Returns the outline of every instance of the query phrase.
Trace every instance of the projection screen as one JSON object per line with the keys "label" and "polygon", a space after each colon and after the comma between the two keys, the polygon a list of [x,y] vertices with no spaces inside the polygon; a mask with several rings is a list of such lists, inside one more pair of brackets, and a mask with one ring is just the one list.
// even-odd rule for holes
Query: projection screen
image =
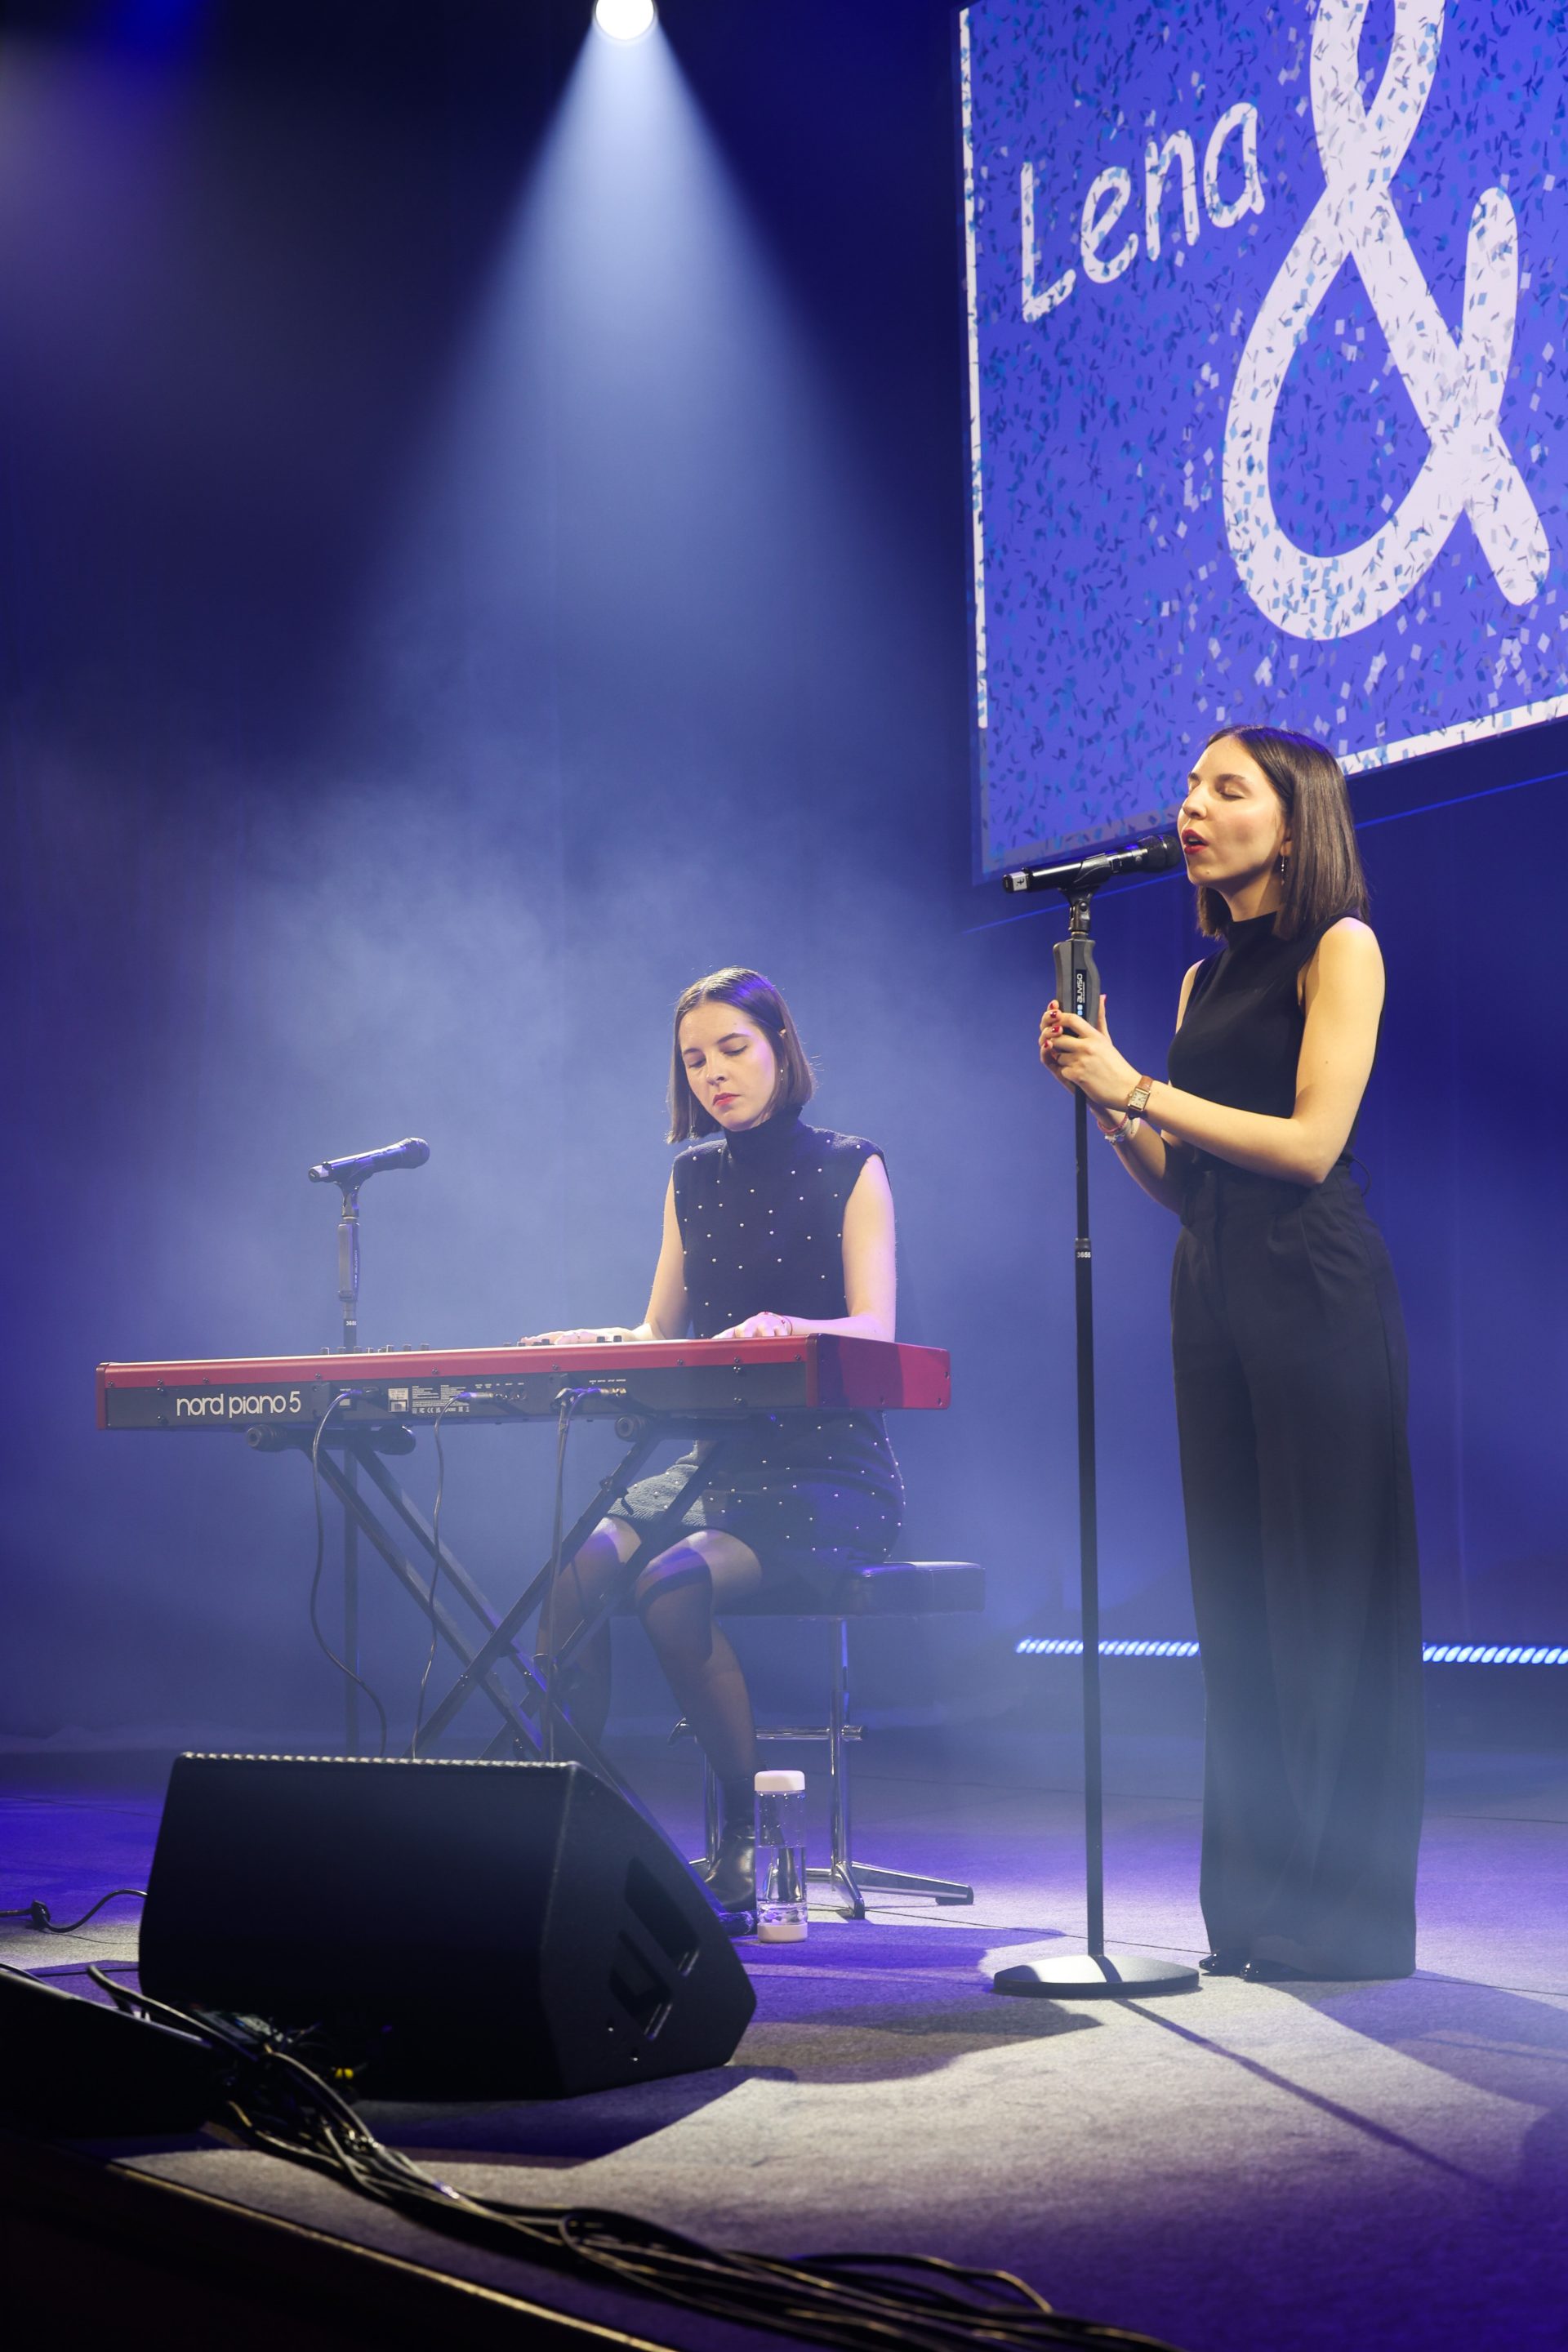
{"label": "projection screen", "polygon": [[1568,110],[1563,100],[1568,16],[1563,7],[1465,0],[1182,0],[1049,8],[1034,0],[976,0],[959,16],[973,499],[976,877],[1053,849],[1119,835],[1170,811],[1197,746],[1226,722],[1288,725],[1326,741],[1352,772],[1568,714],[1568,606],[1563,600]]}

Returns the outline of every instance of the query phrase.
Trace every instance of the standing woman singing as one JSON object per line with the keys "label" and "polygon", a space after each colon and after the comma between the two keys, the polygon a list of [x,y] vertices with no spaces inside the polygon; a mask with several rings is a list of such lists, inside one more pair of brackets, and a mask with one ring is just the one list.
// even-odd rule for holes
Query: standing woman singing
{"label": "standing woman singing", "polygon": [[1178,822],[1201,929],[1223,944],[1185,974],[1165,1081],[1141,1076],[1110,1040],[1052,1003],[1041,1024],[1041,1060],[1065,1085],[1081,1089],[1124,1167],[1149,1195],[1181,1216],[1172,1289],[1175,1387],[1187,1533],[1207,1706],[1201,1899],[1210,1943],[1205,1970],[1258,1980],[1407,1976],[1415,1966],[1415,1881],[1424,1780],[1417,1550],[1405,1427],[1407,1353],[1388,1255],[1350,1172],[1350,1139],[1374,1056],[1385,988],[1342,769],[1319,743],[1281,730],[1246,727],[1211,738],[1190,775]]}
{"label": "standing woman singing", "polygon": [[[691,1145],[677,1158],[665,1197],[662,1244],[643,1324],[544,1334],[552,1342],[771,1338],[827,1332],[893,1339],[896,1288],[894,1205],[878,1146],[804,1124],[800,1114],[815,1086],[795,1024],[780,992],[759,972],[730,967],[691,983],[675,1005],[668,1139]],[[714,1477],[673,1528],[666,1524],[693,1459],[631,1486],[567,1566],[540,1631],[542,1646],[557,1653],[606,1597],[629,1589],[677,1700],[700,1740],[721,1787],[721,1848],[708,1881],[718,1902],[736,1909],[752,1901],[755,1736],[750,1695],[732,1646],[714,1620],[714,1605],[778,1584],[812,1587],[843,1568],[885,1561],[900,1531],[903,1487],[879,1413],[826,1412],[742,1425],[723,1439]],[[611,1654],[607,1623],[574,1657],[564,1693],[572,1717],[596,1744],[609,1711]]]}

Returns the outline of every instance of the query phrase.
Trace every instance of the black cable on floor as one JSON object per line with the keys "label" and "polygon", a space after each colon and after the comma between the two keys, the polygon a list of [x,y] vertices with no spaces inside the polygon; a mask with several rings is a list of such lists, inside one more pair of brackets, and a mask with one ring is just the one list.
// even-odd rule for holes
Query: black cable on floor
{"label": "black cable on floor", "polygon": [[235,2019],[185,2011],[137,1994],[94,1968],[88,1972],[120,2009],[195,2033],[231,2060],[226,2106],[215,2122],[252,2147],[316,2169],[447,2233],[657,2296],[688,2310],[849,2352],[1044,2352],[1044,2347],[1070,2347],[1070,2352],[1173,2352],[1158,2339],[1058,2313],[1029,2285],[1011,2273],[951,2263],[935,2257],[847,2252],[795,2261],[708,2246],[660,2225],[604,2209],[530,2207],[467,2196],[377,2140],[345,2099],[275,2038]]}
{"label": "black cable on floor", "polygon": [[47,1906],[38,1899],[20,1908],[0,1911],[0,1919],[26,1918],[34,1927],[41,1931],[58,1935],[72,1934],[91,1919],[110,1902],[122,1896],[142,1901],[146,1899],[146,1891],[125,1887],[112,1890],[101,1897],[76,1921],[64,1925],[54,1922]]}

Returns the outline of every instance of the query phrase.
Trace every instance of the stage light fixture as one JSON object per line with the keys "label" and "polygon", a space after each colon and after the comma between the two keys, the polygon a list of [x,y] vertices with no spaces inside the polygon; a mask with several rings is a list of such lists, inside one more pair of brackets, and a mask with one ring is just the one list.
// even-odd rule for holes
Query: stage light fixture
{"label": "stage light fixture", "polygon": [[656,0],[595,0],[594,19],[596,29],[613,41],[628,44],[641,39],[652,29],[657,20]]}

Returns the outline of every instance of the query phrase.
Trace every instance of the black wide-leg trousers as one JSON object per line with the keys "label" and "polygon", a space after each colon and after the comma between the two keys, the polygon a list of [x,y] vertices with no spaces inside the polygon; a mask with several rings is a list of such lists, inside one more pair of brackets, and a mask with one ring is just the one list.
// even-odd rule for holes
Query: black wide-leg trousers
{"label": "black wide-leg trousers", "polygon": [[1201,1900],[1214,1949],[1333,1978],[1408,1975],[1415,1961],[1415,1881],[1424,1784],[1418,1562],[1405,1425],[1407,1371],[1403,1320],[1387,1250],[1342,1168],[1316,1189],[1283,1184],[1211,1165],[1190,1188],[1172,1278],[1173,1358],[1187,1533],[1207,1704]]}

